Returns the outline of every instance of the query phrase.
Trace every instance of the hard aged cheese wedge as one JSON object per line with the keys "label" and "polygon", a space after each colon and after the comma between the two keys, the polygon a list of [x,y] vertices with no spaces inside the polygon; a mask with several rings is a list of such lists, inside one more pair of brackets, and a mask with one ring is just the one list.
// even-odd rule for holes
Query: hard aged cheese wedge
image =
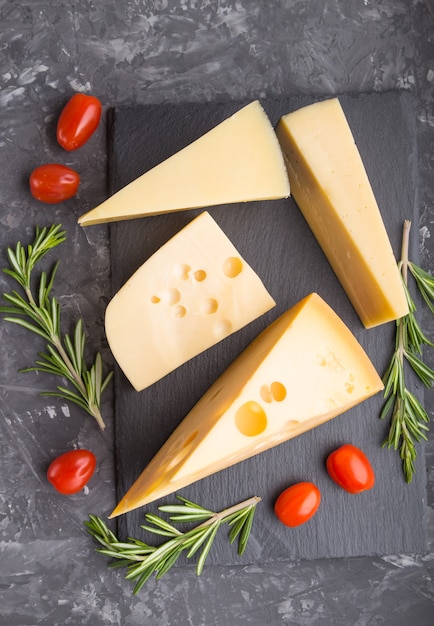
{"label": "hard aged cheese wedge", "polygon": [[290,192],[288,178],[280,147],[273,128],[259,101],[255,101],[246,106],[183,149],[150,170],[128,185],[97,207],[79,218],[78,223],[84,226],[101,223],[134,218],[185,209],[212,206],[219,204],[288,197]]}
{"label": "hard aged cheese wedge", "polygon": [[107,306],[105,317],[106,336],[115,359],[135,389],[139,391],[149,386],[182,364],[244,326],[275,306],[275,302],[251,267],[242,259],[235,247],[208,213],[203,212],[173,237],[144,263],[123,286]]}
{"label": "hard aged cheese wedge", "polygon": [[345,324],[319,295],[311,294],[285,313],[259,335],[210,388],[180,424],[113,511],[112,518],[169,494],[211,474],[270,448],[323,423],[340,414],[381,390],[383,385],[369,358]]}
{"label": "hard aged cheese wedge", "polygon": [[369,328],[402,317],[408,313],[407,302],[394,255],[383,221],[359,152],[339,100],[335,98],[307,106],[281,118],[276,130],[284,153],[290,181],[292,194],[365,327]]}

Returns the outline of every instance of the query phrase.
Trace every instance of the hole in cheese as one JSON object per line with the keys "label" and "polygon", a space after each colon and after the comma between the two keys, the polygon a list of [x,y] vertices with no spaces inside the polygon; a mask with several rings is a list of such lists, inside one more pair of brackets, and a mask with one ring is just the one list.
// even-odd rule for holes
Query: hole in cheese
{"label": "hole in cheese", "polygon": [[284,400],[286,396],[286,387],[281,383],[276,381],[271,384],[271,390],[272,396],[275,401],[280,402]]}
{"label": "hole in cheese", "polygon": [[161,296],[161,299],[166,305],[171,306],[180,301],[181,295],[179,290],[175,288],[168,288],[163,291],[163,292]]}
{"label": "hole in cheese", "polygon": [[185,307],[181,305],[178,305],[174,307],[172,311],[173,317],[180,319],[181,318],[185,317],[185,316],[187,312]]}
{"label": "hole in cheese", "polygon": [[284,400],[286,396],[286,387],[282,383],[275,381],[270,386],[264,385],[261,387],[260,392],[261,397],[265,402],[270,403],[274,401],[280,402]]}
{"label": "hole in cheese", "polygon": [[194,272],[194,278],[197,282],[201,282],[206,279],[206,277],[207,275],[205,270],[204,270],[201,269]]}
{"label": "hole in cheese", "polygon": [[223,267],[223,272],[225,276],[229,278],[233,278],[240,274],[242,270],[242,262],[240,258],[236,257],[230,257],[224,260]]}
{"label": "hole in cheese", "polygon": [[214,314],[218,309],[218,303],[216,299],[212,298],[209,298],[203,301],[202,302],[200,308],[201,308],[201,312],[205,314]]}
{"label": "hole in cheese", "polygon": [[249,436],[256,436],[262,433],[266,429],[267,423],[267,417],[265,412],[261,406],[255,401],[250,401],[243,404],[237,411],[235,415],[235,424],[240,433]]}
{"label": "hole in cheese", "polygon": [[184,263],[179,263],[174,266],[173,273],[175,277],[181,280],[188,280],[191,269],[191,268],[188,264]]}

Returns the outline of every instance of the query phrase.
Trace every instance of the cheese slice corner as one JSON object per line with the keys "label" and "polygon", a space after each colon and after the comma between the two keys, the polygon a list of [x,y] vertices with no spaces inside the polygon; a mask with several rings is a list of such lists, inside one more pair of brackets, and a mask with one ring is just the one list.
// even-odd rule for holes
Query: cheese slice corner
{"label": "cheese slice corner", "polygon": [[78,223],[83,226],[160,214],[185,209],[200,208],[224,204],[288,197],[290,192],[288,177],[279,143],[273,127],[260,102],[256,100],[247,105],[187,146],[136,179],[95,208],[80,217]]}
{"label": "cheese slice corner", "polygon": [[398,319],[408,313],[408,306],[401,278],[387,232],[363,162],[344,112],[338,98],[331,98],[304,107],[282,117],[277,126],[276,131],[284,154],[291,186],[291,193],[299,207],[363,324],[368,328]]}
{"label": "cheese slice corner", "polygon": [[105,311],[105,330],[109,346],[117,363],[136,390],[141,391],[200,353],[237,331],[275,306],[275,302],[256,273],[241,256],[233,244],[208,212],[204,211],[155,252],[126,282],[110,301]]}
{"label": "cheese slice corner", "polygon": [[383,383],[366,353],[346,325],[320,296],[314,293],[302,300],[265,329],[215,382],[179,425],[112,512],[112,518],[147,504],[181,489],[192,483],[279,444],[321,424],[348,410],[383,389]]}

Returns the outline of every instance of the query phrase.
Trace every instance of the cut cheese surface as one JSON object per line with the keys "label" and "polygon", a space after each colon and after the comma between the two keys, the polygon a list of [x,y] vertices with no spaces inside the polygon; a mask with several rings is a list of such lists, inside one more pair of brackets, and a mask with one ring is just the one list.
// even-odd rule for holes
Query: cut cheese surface
{"label": "cut cheese surface", "polygon": [[280,146],[273,128],[259,101],[254,101],[231,116],[195,141],[139,177],[94,209],[80,217],[78,221],[82,226],[128,219],[186,209],[206,207],[221,204],[288,197],[290,192],[288,178]]}
{"label": "cut cheese surface", "polygon": [[119,366],[137,391],[143,390],[187,361],[249,323],[273,307],[275,303],[260,279],[239,253],[208,212],[203,212],[173,237],[145,262],[122,287],[108,304],[105,316],[105,326],[108,343]]}
{"label": "cut cheese surface", "polygon": [[365,327],[371,327],[400,318],[408,313],[408,306],[397,265],[384,223],[362,160],[343,110],[338,99],[334,98],[307,106],[281,118],[276,131],[284,153],[293,196]]}
{"label": "cut cheese surface", "polygon": [[342,413],[381,390],[383,386],[381,379],[361,346],[345,324],[318,294],[310,294],[280,317],[256,338],[209,389],[179,425],[113,511],[112,517],[125,513],[178,490],[196,481],[283,442],[325,422]]}

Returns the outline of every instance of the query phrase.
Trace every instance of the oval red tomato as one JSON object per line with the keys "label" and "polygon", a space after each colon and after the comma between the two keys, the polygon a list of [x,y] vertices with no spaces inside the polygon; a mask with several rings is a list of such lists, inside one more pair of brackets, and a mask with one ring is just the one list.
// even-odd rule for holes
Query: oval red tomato
{"label": "oval red tomato", "polygon": [[96,457],[91,451],[79,449],[67,452],[61,455],[52,461],[47,471],[47,478],[57,491],[65,495],[70,495],[78,492],[83,489],[94,473],[96,466]]}
{"label": "oval red tomato", "polygon": [[326,464],[327,470],[331,478],[341,487],[349,493],[356,494],[371,489],[375,483],[375,475],[373,469],[369,460],[362,450],[351,444],[345,444],[330,454],[327,459]]}
{"label": "oval red tomato", "polygon": [[277,499],[274,508],[275,514],[282,523],[290,527],[295,527],[305,523],[314,516],[320,506],[321,496],[319,489],[312,482],[301,482],[293,485],[282,492]]}
{"label": "oval red tomato", "polygon": [[80,175],[69,167],[59,164],[46,164],[38,167],[30,174],[30,190],[33,197],[42,202],[50,204],[55,204],[66,200],[74,196],[77,192],[80,181]]}
{"label": "oval red tomato", "polygon": [[102,112],[102,105],[97,97],[81,93],[78,93],[73,95],[63,109],[59,117],[57,127],[57,138],[58,142],[65,150],[72,151],[78,149],[86,143],[96,130],[99,124]]}

